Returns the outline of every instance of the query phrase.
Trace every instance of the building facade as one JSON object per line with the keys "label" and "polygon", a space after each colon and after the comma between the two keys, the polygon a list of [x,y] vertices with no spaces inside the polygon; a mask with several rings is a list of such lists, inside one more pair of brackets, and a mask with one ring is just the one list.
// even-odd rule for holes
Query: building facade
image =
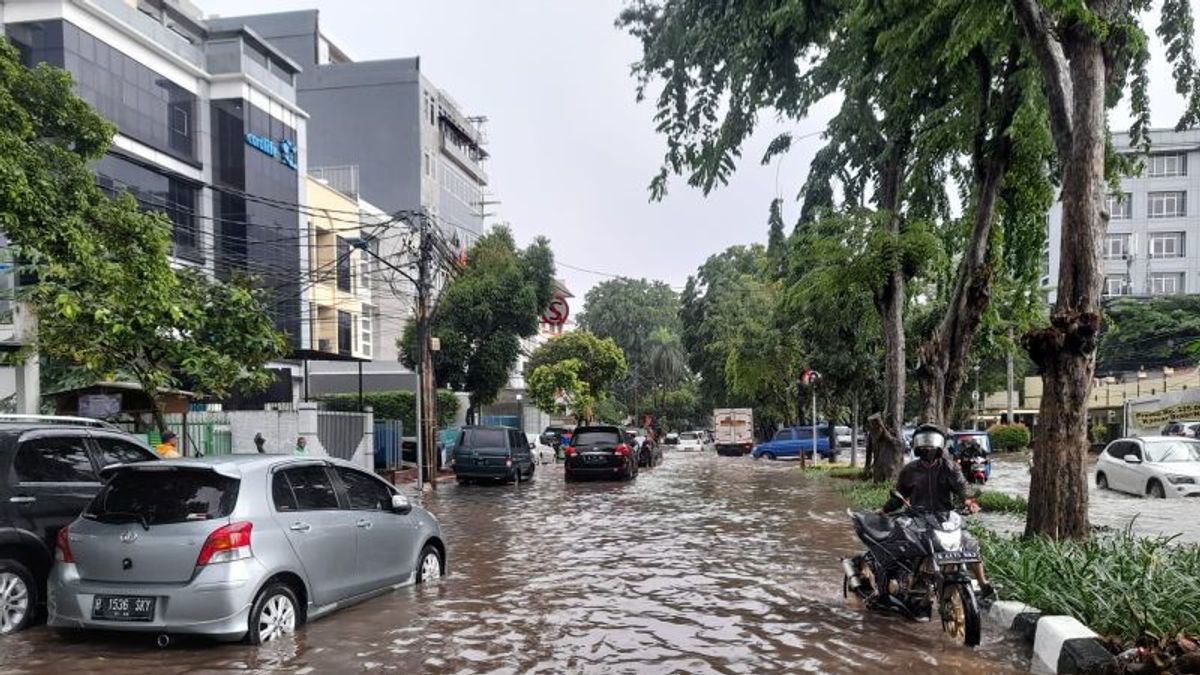
{"label": "building facade", "polygon": [[[1113,134],[1113,144],[1117,150],[1140,162],[1142,167],[1141,174],[1121,177],[1120,188],[1108,196],[1109,223],[1101,248],[1105,296],[1146,296],[1200,293],[1200,129],[1182,131],[1154,130],[1150,132],[1151,148],[1149,154],[1131,147],[1128,134]],[[1062,213],[1060,204],[1056,204],[1050,213],[1048,250],[1043,285],[1048,288],[1050,301],[1054,301],[1060,256]]]}
{"label": "building facade", "polygon": [[307,187],[309,266],[309,276],[311,287],[307,320],[312,338],[312,351],[334,357],[370,360],[374,352],[373,336],[371,280],[369,276],[367,254],[356,246],[363,236],[363,225],[357,214],[359,201],[335,190],[322,181],[309,177]]}

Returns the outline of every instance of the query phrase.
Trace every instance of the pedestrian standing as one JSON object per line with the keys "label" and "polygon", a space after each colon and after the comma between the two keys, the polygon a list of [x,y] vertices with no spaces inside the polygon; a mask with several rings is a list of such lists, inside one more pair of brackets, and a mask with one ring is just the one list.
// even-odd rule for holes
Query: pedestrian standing
{"label": "pedestrian standing", "polygon": [[262,454],[265,453],[265,439],[260,432],[255,434],[254,440],[258,453]]}
{"label": "pedestrian standing", "polygon": [[168,430],[163,433],[161,437],[161,441],[154,449],[162,458],[167,459],[179,458],[181,456],[177,448],[177,437],[174,432]]}
{"label": "pedestrian standing", "polygon": [[294,454],[298,456],[304,456],[307,454],[306,447],[306,438],[302,436],[296,440],[296,446],[294,450]]}

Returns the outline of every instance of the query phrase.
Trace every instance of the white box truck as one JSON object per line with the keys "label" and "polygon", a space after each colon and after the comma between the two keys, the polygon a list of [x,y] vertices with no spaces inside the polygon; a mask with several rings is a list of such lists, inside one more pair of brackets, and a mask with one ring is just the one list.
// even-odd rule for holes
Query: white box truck
{"label": "white box truck", "polygon": [[748,454],[752,451],[754,443],[752,409],[746,408],[723,408],[714,410],[713,415],[714,442],[718,455],[739,456]]}

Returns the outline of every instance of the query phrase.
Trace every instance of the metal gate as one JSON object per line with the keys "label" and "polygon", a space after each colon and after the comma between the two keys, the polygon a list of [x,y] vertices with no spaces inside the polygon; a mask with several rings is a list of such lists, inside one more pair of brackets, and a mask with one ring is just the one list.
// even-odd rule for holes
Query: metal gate
{"label": "metal gate", "polygon": [[330,456],[350,461],[367,431],[365,422],[367,416],[361,413],[349,412],[318,411],[318,425],[317,434],[322,445]]}
{"label": "metal gate", "polygon": [[404,458],[403,453],[403,423],[399,420],[381,420],[374,423],[374,465],[377,470],[398,469],[402,467]]}
{"label": "metal gate", "polygon": [[[186,441],[184,441],[184,420],[182,414],[170,414],[165,416],[166,425],[180,437],[180,449],[186,448],[188,456],[216,456],[232,454],[232,432],[228,416],[223,412],[194,411],[187,414],[186,423]],[[151,432],[149,441],[153,444],[158,443],[157,433]]]}

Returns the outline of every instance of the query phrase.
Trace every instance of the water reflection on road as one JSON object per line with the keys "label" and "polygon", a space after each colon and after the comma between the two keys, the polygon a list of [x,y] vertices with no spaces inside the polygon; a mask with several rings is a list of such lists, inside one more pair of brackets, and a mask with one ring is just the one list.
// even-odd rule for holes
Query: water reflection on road
{"label": "water reflection on road", "polygon": [[1027,670],[1025,650],[1003,631],[985,623],[985,644],[972,652],[943,639],[939,627],[865,612],[842,599],[839,557],[858,550],[841,502],[821,483],[804,481],[792,465],[701,455],[668,455],[665,463],[630,483],[564,484],[558,467],[546,465],[533,483],[496,488],[447,485],[424,502],[440,518],[450,545],[450,575],[434,586],[407,588],[315,622],[294,637],[260,649],[183,642],[159,651],[148,637],[89,635],[64,639],[43,628],[0,643],[0,672],[120,672],[124,674],[269,670],[302,673],[389,671],[445,673],[630,673],[907,672],[995,673]]}

